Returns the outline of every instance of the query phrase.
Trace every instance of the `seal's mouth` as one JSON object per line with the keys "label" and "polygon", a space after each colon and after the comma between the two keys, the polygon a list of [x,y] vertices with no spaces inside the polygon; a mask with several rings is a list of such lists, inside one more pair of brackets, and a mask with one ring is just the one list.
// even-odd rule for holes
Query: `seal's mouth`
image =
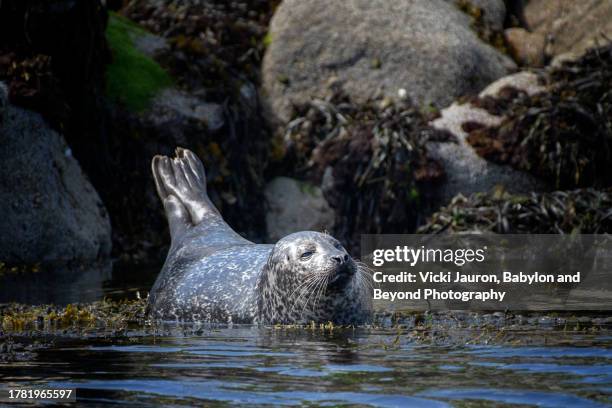
{"label": "seal's mouth", "polygon": [[329,272],[334,275],[330,279],[328,284],[328,288],[333,289],[340,289],[346,286],[355,274],[356,272],[355,268],[351,262],[346,262],[337,266],[334,271]]}

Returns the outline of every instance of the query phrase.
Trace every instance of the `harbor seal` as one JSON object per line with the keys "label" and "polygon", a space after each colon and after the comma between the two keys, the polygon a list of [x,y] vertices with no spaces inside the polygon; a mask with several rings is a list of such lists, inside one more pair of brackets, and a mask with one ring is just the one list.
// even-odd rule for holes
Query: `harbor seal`
{"label": "harbor seal", "polygon": [[148,305],[149,315],[155,319],[268,324],[302,324],[312,322],[332,322],[345,325],[367,323],[372,315],[372,298],[370,277],[364,265],[353,260],[339,242],[328,234],[311,231],[293,233],[281,239],[274,245],[253,243],[237,234],[224,220],[207,195],[205,170],[199,159],[189,150],[177,148],[175,158],[155,156],[152,162],[152,170],[158,194],[163,203],[171,234],[171,245],[164,265],[150,293]]}

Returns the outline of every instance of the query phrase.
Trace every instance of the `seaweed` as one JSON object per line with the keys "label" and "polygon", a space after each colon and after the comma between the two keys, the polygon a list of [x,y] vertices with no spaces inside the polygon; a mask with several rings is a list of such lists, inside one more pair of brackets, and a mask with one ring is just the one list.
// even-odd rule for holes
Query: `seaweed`
{"label": "seaweed", "polygon": [[485,11],[481,8],[471,3],[470,0],[456,0],[455,3],[459,9],[470,17],[472,30],[477,34],[479,38],[505,54],[509,54],[509,48],[506,40],[503,31],[494,29],[489,25],[485,18]]}
{"label": "seaweed", "polygon": [[427,155],[425,143],[431,140],[449,140],[452,136],[446,132],[435,130],[427,125],[429,118],[405,100],[395,102],[385,98],[373,99],[359,104],[355,103],[338,87],[332,86],[324,98],[315,98],[308,102],[294,107],[294,116],[285,129],[282,144],[285,150],[285,160],[298,177],[307,178],[316,183],[322,183],[325,197],[336,212],[336,226],[333,233],[351,249],[358,250],[360,233],[398,233],[414,231],[420,206],[422,187],[443,180],[444,174],[442,166]]}
{"label": "seaweed", "polygon": [[65,306],[47,305],[26,305],[13,303],[0,305],[0,332],[5,334],[35,331],[47,333],[61,332],[65,333],[69,330],[81,335],[90,330],[120,332],[131,326],[142,326],[146,323],[145,319],[146,299],[126,300],[115,302],[105,299],[100,301],[84,304],[69,304]]}
{"label": "seaweed", "polygon": [[460,195],[454,197],[450,204],[431,216],[427,223],[418,229],[418,233],[440,233],[479,232],[484,231],[497,233],[566,234],[572,233],[595,234],[612,232],[612,189],[597,190],[593,189],[580,189],[572,191],[558,191],[546,193],[532,193],[528,195],[512,195],[500,190],[492,193],[477,193],[467,197]]}
{"label": "seaweed", "polygon": [[169,41],[170,49],[160,58],[170,71],[179,81],[180,85],[191,89],[205,86],[212,97],[225,98],[228,90],[236,90],[232,84],[235,78],[242,77],[252,82],[259,83],[261,61],[266,46],[272,39],[267,35],[268,23],[280,0],[257,0],[230,2],[220,1],[208,1],[204,2],[167,0],[154,2],[147,0],[135,0],[120,12]]}
{"label": "seaweed", "polygon": [[491,161],[507,164],[519,169],[531,172],[549,182],[558,189],[568,189],[580,187],[607,187],[612,185],[612,172],[608,171],[612,157],[612,50],[612,43],[589,51],[578,60],[566,62],[543,73],[541,79],[548,90],[531,96],[523,93],[507,92],[494,103],[482,99],[476,103],[493,113],[505,117],[500,125],[495,127],[471,126],[467,140],[480,155]]}

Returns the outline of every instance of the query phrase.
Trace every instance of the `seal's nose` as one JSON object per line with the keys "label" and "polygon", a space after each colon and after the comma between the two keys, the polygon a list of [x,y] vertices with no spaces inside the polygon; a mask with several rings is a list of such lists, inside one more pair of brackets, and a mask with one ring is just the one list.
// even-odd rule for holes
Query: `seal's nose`
{"label": "seal's nose", "polygon": [[347,262],[349,258],[350,257],[346,254],[342,256],[333,256],[332,258],[335,262],[339,264],[343,264]]}

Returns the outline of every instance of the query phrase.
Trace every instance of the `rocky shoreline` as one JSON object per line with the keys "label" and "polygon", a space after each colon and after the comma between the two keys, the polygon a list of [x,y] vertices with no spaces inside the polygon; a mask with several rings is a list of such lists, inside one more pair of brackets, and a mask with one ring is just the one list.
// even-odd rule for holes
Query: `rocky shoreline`
{"label": "rocky shoreline", "polygon": [[[499,312],[491,313],[460,311],[441,312],[413,312],[377,313],[371,325],[356,327],[335,326],[331,323],[302,325],[276,325],[264,329],[277,331],[325,333],[334,331],[348,334],[360,331],[377,334],[388,340],[381,343],[381,347],[393,347],[400,335],[404,343],[456,346],[485,344],[490,345],[562,345],[567,343],[588,342],[591,337],[605,336],[612,332],[612,318],[607,313],[587,312],[566,312],[552,313],[530,312]],[[201,336],[216,329],[230,327],[226,324],[165,322],[150,322],[145,317],[146,299],[139,300],[115,302],[106,300],[85,304],[72,304],[63,307],[52,305],[30,306],[11,304],[0,305],[0,362],[30,361],[36,358],[36,352],[62,344],[97,341],[118,344],[142,341],[151,337],[170,336]]]}
{"label": "rocky shoreline", "polygon": [[[15,0],[0,2],[0,141],[0,209],[9,222],[0,224],[0,262],[18,269],[56,261],[90,263],[113,258],[127,263],[160,265],[168,245],[167,229],[148,168],[153,154],[169,154],[178,144],[196,152],[206,163],[210,197],[232,227],[247,238],[269,243],[290,232],[306,228],[333,232],[352,253],[358,253],[360,233],[420,233],[486,230],[501,233],[610,233],[609,208],[610,93],[605,90],[610,78],[609,22],[589,14],[593,26],[580,28],[580,41],[571,42],[574,31],[558,29],[561,24],[572,28],[586,13],[584,6],[564,1],[563,13],[545,2],[420,0],[395,2],[354,0],[336,3],[264,0],[235,2],[151,0],[76,3],[59,0],[53,10],[41,2],[24,3]],[[592,0],[592,8],[603,14],[611,12],[605,1]]]}

